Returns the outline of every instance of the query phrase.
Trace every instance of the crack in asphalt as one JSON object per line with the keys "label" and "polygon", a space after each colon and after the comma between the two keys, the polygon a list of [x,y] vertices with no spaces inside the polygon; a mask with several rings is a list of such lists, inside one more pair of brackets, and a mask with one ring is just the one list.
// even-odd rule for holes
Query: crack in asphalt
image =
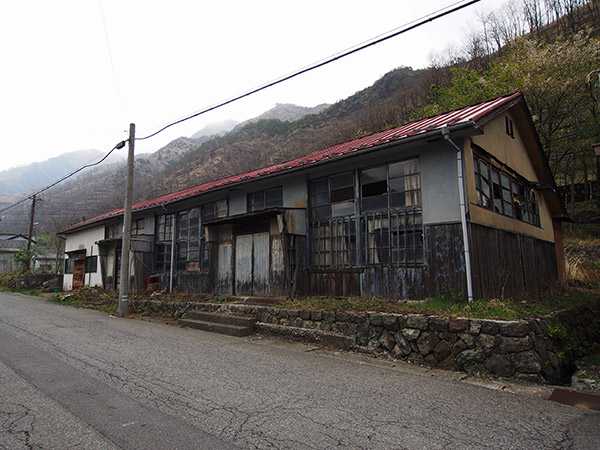
{"label": "crack in asphalt", "polygon": [[[333,360],[316,352],[309,353],[310,366],[297,355],[287,355],[286,349],[261,347],[245,341],[230,345],[226,339],[174,328],[167,329],[173,342],[160,340],[156,327],[146,328],[132,322],[125,331],[121,320],[114,326],[93,316],[88,322],[81,321],[74,329],[56,319],[45,322],[39,327],[29,327],[8,318],[0,318],[2,326],[12,330],[22,338],[72,366],[170,416],[186,421],[218,437],[246,448],[306,448],[412,448],[425,446],[429,448],[511,448],[511,437],[523,435],[550,448],[574,448],[577,425],[571,423],[568,429],[554,429],[548,424],[556,422],[557,405],[552,405],[552,411],[527,411],[524,407],[519,413],[520,420],[513,420],[510,410],[515,407],[515,394],[490,392],[473,386],[496,403],[470,396],[464,384],[421,378],[396,371],[373,370],[367,365],[342,362],[344,369],[329,369]],[[434,389],[457,389],[463,396],[450,395]],[[495,421],[486,408],[491,405],[501,416]],[[226,352],[228,363],[219,363]],[[348,385],[347,394],[339,387]],[[588,416],[589,423],[598,416]],[[245,355],[252,352],[252,361]]]}
{"label": "crack in asphalt", "polygon": [[[32,434],[35,428],[35,416],[27,406],[21,404],[0,402],[0,435],[3,436],[0,440],[0,448],[10,450],[17,448],[15,445],[16,443],[20,444],[20,448],[33,449],[42,449],[44,448],[32,442]],[[9,443],[11,446],[5,446],[5,443]]]}

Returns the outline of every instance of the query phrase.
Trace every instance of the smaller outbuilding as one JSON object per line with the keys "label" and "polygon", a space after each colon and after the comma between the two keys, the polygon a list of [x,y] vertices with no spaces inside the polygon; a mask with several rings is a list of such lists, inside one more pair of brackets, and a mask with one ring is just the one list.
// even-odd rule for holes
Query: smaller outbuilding
{"label": "smaller outbuilding", "polygon": [[[221,179],[133,205],[132,248],[130,257],[131,289],[140,290],[148,288],[202,292],[216,295],[269,296],[323,295],[332,296],[375,295],[395,299],[420,299],[446,293],[465,299],[511,296],[537,291],[561,278],[563,259],[560,221],[565,215],[544,153],[522,94],[515,93],[320,150],[294,160]],[[66,240],[65,291],[89,284],[116,290],[119,280],[123,210],[119,209],[62,230]]]}
{"label": "smaller outbuilding", "polygon": [[[27,248],[29,240],[28,236],[22,234],[4,233],[0,233],[0,273],[11,273],[18,272],[21,268],[14,262],[14,256],[19,252]],[[56,256],[45,251],[36,255],[35,265],[32,269],[36,272],[52,272],[56,264]],[[35,245],[37,241],[34,235],[31,239],[31,244]]]}

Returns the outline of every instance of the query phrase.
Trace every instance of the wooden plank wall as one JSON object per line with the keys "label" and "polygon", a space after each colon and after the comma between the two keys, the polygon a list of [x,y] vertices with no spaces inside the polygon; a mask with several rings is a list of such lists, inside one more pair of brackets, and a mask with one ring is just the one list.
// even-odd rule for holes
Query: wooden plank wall
{"label": "wooden plank wall", "polygon": [[466,287],[461,227],[459,223],[424,226],[424,264],[411,267],[385,266],[368,266],[360,268],[342,270],[310,270],[308,274],[309,282],[303,295],[322,295],[345,296],[359,295],[368,296],[379,296],[392,299],[424,299],[444,293],[453,293],[459,297],[466,293]]}
{"label": "wooden plank wall", "polygon": [[309,276],[309,291],[307,295],[327,296],[338,297],[361,296],[360,279],[360,270],[341,270],[315,271],[311,272]]}
{"label": "wooden plank wall", "polygon": [[443,224],[425,226],[424,233],[425,261],[426,265],[423,280],[424,286],[422,298],[440,295],[453,295],[466,298],[466,277],[461,223]]}
{"label": "wooden plank wall", "polygon": [[510,297],[526,293],[537,293],[545,286],[556,281],[558,276],[554,244],[518,234],[469,223],[474,294],[475,298],[495,298]]}

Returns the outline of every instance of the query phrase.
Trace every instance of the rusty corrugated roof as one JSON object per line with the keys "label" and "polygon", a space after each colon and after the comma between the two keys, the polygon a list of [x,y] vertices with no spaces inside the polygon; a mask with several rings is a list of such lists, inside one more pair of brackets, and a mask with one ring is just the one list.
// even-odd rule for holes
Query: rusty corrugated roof
{"label": "rusty corrugated roof", "polygon": [[[414,122],[330,147],[290,161],[212,181],[176,192],[161,196],[133,205],[131,210],[134,212],[161,206],[189,198],[203,193],[239,183],[312,165],[351,154],[378,147],[393,142],[400,142],[405,139],[428,134],[449,125],[450,129],[477,122],[502,106],[523,96],[519,91],[513,94],[477,104]],[[123,215],[125,209],[121,208],[68,227],[61,232],[66,232],[106,219]]]}

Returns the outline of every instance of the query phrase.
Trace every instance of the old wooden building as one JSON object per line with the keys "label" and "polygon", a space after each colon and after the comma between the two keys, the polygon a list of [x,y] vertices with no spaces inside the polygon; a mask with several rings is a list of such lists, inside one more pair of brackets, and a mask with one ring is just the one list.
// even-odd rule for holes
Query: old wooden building
{"label": "old wooden building", "polygon": [[[563,257],[559,221],[565,212],[555,192],[555,185],[522,94],[516,93],[327,148],[288,162],[221,179],[136,204],[133,208],[131,267],[131,287],[204,292],[217,295],[266,296],[323,295],[375,295],[399,299],[420,299],[451,291],[464,298],[489,298],[535,291],[560,278]],[[87,283],[116,289],[118,282],[123,212],[122,208],[65,229],[67,261],[64,288],[68,290]]]}

